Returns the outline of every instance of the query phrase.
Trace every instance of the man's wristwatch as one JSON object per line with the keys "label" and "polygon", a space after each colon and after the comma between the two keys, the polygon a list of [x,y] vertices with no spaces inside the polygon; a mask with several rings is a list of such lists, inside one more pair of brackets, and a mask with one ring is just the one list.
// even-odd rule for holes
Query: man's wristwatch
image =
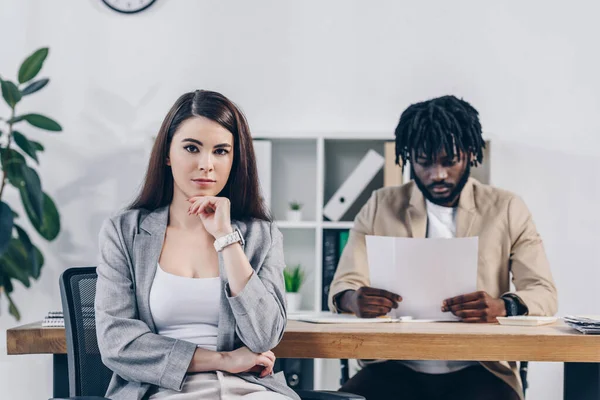
{"label": "man's wristwatch", "polygon": [[221,252],[224,248],[232,244],[239,242],[243,247],[244,243],[244,239],[240,231],[236,228],[233,232],[224,236],[220,237],[214,241],[214,246],[217,252]]}
{"label": "man's wristwatch", "polygon": [[505,304],[506,312],[507,316],[516,316],[521,315],[523,314],[520,309],[522,308],[517,300],[511,296],[507,295],[505,295],[501,297]]}

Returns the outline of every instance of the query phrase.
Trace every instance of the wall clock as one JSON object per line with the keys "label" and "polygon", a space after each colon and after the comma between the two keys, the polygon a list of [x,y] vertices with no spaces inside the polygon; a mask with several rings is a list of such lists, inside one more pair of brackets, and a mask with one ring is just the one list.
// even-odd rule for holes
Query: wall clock
{"label": "wall clock", "polygon": [[104,4],[111,8],[113,10],[122,13],[128,14],[132,14],[140,12],[146,9],[156,2],[156,0],[102,0]]}

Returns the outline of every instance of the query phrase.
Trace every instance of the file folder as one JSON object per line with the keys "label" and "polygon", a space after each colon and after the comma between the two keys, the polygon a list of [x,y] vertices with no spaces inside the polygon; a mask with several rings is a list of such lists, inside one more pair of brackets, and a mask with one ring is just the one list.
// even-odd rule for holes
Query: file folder
{"label": "file folder", "polygon": [[328,202],[324,208],[323,215],[332,221],[339,221],[344,214],[354,202],[383,166],[385,161],[383,156],[371,149],[366,154],[348,178],[344,182]]}

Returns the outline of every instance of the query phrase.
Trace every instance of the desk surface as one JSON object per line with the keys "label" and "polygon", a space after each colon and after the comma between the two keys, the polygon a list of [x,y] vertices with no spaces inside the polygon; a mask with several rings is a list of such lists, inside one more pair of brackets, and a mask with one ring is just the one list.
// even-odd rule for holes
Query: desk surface
{"label": "desk surface", "polygon": [[[551,325],[536,327],[518,327],[493,324],[437,323],[404,322],[400,323],[354,324],[317,324],[289,321],[282,342],[273,350],[278,358],[341,358],[435,360],[476,360],[483,361],[516,360],[567,362],[600,362],[600,335],[582,335],[560,322]],[[66,354],[65,328],[41,328],[41,322],[37,322],[7,330],[7,354]]]}

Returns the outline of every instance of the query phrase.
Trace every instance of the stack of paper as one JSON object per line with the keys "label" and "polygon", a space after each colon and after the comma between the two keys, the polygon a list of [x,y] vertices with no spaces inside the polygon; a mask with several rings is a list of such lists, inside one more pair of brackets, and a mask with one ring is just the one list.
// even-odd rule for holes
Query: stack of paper
{"label": "stack of paper", "polygon": [[563,318],[566,323],[578,331],[584,334],[600,334],[600,316],[593,316],[581,315],[579,316],[567,316]]}
{"label": "stack of paper", "polygon": [[418,320],[454,321],[459,319],[449,312],[443,313],[441,309],[443,300],[477,291],[478,237],[446,239],[430,239],[374,236],[368,235],[366,238],[368,262],[370,273],[370,286],[400,295],[403,299],[398,308],[391,311],[389,315],[393,318],[403,315],[409,315]]}
{"label": "stack of paper", "polygon": [[43,319],[42,323],[42,327],[64,327],[64,321],[63,312],[61,311],[49,311],[45,318]]}

